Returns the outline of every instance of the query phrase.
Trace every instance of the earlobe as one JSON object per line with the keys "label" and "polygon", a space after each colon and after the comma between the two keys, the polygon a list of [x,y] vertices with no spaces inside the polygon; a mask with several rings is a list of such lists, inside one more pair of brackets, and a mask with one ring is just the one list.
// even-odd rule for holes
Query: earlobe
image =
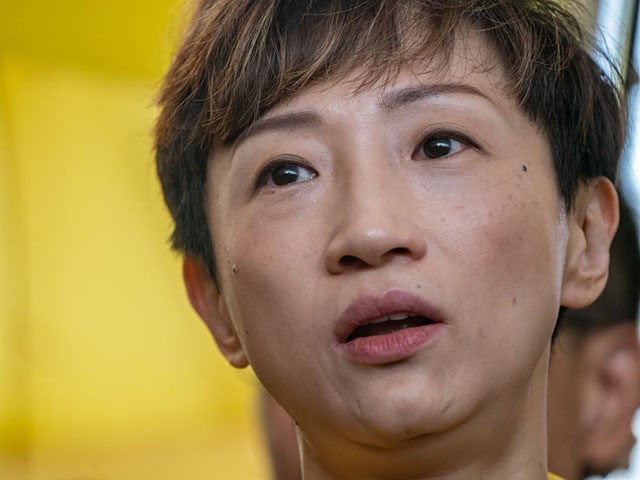
{"label": "earlobe", "polygon": [[575,209],[568,214],[569,234],[561,300],[563,306],[574,309],[584,308],[592,303],[600,294],[604,288],[608,276],[609,256],[609,249],[619,221],[618,198],[615,188],[607,178],[599,177],[591,182],[580,186],[575,202]]}
{"label": "earlobe", "polygon": [[212,334],[219,349],[232,366],[242,368],[246,367],[249,363],[235,328],[231,320],[224,296],[216,286],[206,266],[197,258],[190,256],[185,256],[183,263],[183,277],[190,303],[204,322]]}

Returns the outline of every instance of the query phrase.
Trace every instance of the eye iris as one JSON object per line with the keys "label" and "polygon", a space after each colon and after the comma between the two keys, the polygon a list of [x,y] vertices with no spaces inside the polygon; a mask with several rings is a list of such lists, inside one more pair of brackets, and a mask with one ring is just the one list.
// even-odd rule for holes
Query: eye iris
{"label": "eye iris", "polygon": [[448,155],[452,148],[451,144],[451,140],[447,138],[439,137],[440,138],[435,138],[425,142],[423,149],[427,157],[432,158],[436,158]]}
{"label": "eye iris", "polygon": [[293,183],[298,179],[299,175],[299,168],[294,165],[283,165],[273,170],[271,174],[271,178],[274,184],[278,186],[281,186]]}

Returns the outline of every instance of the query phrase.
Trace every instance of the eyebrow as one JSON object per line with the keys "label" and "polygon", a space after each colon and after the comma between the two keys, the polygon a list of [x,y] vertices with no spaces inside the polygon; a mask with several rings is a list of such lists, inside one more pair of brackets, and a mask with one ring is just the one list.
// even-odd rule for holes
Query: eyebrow
{"label": "eyebrow", "polygon": [[238,144],[251,136],[268,131],[285,131],[311,129],[322,125],[322,119],[318,113],[311,111],[296,112],[286,113],[270,117],[264,117],[259,119],[250,126],[238,137],[234,143]]}
{"label": "eyebrow", "polygon": [[462,83],[447,83],[445,84],[421,85],[413,87],[407,87],[385,93],[382,97],[379,103],[379,107],[388,112],[418,101],[445,94],[461,93],[471,95],[479,96],[491,101],[489,97],[474,87],[470,85]]}

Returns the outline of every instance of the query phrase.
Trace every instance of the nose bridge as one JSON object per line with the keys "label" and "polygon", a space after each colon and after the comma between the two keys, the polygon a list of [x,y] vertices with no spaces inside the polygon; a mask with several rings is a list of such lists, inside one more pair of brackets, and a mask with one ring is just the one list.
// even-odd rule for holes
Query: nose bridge
{"label": "nose bridge", "polygon": [[425,240],[416,223],[411,208],[411,190],[397,170],[403,167],[394,160],[391,152],[378,142],[373,143],[353,150],[347,160],[340,185],[339,205],[336,205],[335,220],[335,228],[327,249],[328,269],[336,274],[347,269],[377,266],[397,258],[414,259],[422,257],[426,252]]}
{"label": "nose bridge", "polygon": [[387,165],[375,167],[351,180],[346,193],[345,209],[347,214],[349,223],[354,227],[354,231],[360,230],[364,231],[372,229],[393,229],[392,224],[399,224],[404,213],[401,206],[407,204],[406,193],[400,188],[398,179],[394,177],[394,172]]}
{"label": "nose bridge", "polygon": [[354,214],[361,212],[359,216],[362,220],[366,219],[364,213],[380,215],[381,219],[385,213],[397,207],[394,200],[400,200],[404,193],[401,188],[401,180],[398,173],[399,163],[393,148],[387,143],[383,133],[374,128],[366,129],[366,134],[355,141],[347,153],[348,157],[344,159],[345,184],[343,186],[346,199],[351,206]]}

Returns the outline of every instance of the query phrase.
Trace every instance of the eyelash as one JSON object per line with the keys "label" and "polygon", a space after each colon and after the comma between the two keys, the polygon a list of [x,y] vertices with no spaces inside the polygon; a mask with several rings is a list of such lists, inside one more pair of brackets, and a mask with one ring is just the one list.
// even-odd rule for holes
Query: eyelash
{"label": "eyelash", "polygon": [[287,157],[274,160],[266,165],[259,174],[256,180],[254,188],[254,192],[266,186],[269,180],[270,175],[278,168],[286,166],[293,166],[303,168],[310,171],[315,176],[317,176],[317,172],[307,164],[299,159],[294,157]]}
{"label": "eyelash", "polygon": [[[423,156],[428,158],[426,160],[437,160],[446,158],[450,156],[449,154],[441,156],[443,157],[431,158],[427,157],[423,150],[424,146],[430,141],[438,139],[450,139],[459,142],[461,145],[481,150],[480,146],[468,136],[458,131],[448,130],[436,130],[429,133],[422,138],[415,151],[414,156],[419,157]],[[458,152],[456,152],[450,155],[454,155]]]}

